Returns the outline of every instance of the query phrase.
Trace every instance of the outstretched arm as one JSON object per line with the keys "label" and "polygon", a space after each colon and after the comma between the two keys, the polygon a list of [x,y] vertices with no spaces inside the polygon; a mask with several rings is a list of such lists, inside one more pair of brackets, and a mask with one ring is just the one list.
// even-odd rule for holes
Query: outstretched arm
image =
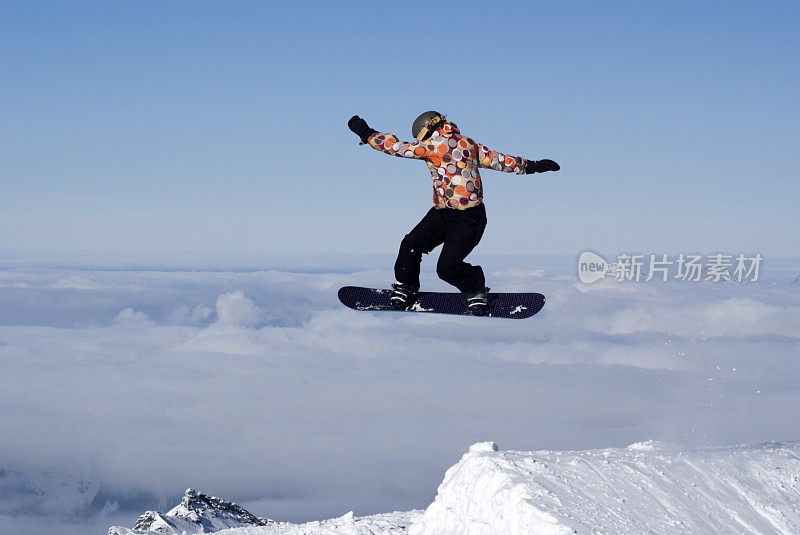
{"label": "outstretched arm", "polygon": [[492,169],[505,172],[520,174],[531,174],[539,172],[552,171],[558,171],[561,167],[555,162],[547,159],[538,161],[528,160],[521,157],[514,157],[500,153],[490,149],[481,143],[477,143],[478,149],[478,160],[481,167]]}
{"label": "outstretched arm", "polygon": [[525,159],[521,157],[513,157],[490,149],[481,143],[477,143],[478,151],[478,157],[479,165],[482,167],[504,172],[522,174],[525,172]]}
{"label": "outstretched arm", "polygon": [[392,134],[383,134],[369,127],[366,122],[358,116],[353,116],[348,123],[348,127],[357,135],[361,138],[362,144],[368,144],[373,148],[388,154],[400,157],[423,159],[430,155],[430,148],[425,144],[417,141],[412,143],[404,142],[400,141],[397,137]]}

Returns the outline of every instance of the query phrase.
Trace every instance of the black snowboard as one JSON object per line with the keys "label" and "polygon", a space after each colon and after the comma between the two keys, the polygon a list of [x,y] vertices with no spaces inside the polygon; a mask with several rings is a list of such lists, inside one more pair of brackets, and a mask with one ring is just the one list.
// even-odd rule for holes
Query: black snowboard
{"label": "black snowboard", "polygon": [[[490,293],[490,309],[489,316],[501,318],[522,319],[530,317],[540,311],[544,305],[545,299],[544,295],[537,293]],[[416,302],[408,311],[413,312],[423,312],[462,315],[470,315],[468,311],[465,296],[460,293],[430,292],[420,292]],[[377,289],[349,286],[339,288],[338,297],[345,306],[357,310],[395,310],[391,307],[389,299],[392,290],[384,289]]]}

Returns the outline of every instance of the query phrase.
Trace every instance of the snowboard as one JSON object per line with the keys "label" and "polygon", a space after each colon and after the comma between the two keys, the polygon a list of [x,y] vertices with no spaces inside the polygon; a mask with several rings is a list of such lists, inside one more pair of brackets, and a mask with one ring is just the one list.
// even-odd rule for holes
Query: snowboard
{"label": "snowboard", "polygon": [[[532,316],[541,310],[545,302],[545,296],[538,293],[489,293],[489,317],[515,319],[524,319]],[[355,310],[394,311],[390,303],[391,290],[368,288],[352,286],[346,286],[339,289],[338,294],[339,300],[346,306]],[[419,292],[416,302],[406,312],[422,312],[459,315],[470,315],[464,295],[460,293],[434,292]]]}

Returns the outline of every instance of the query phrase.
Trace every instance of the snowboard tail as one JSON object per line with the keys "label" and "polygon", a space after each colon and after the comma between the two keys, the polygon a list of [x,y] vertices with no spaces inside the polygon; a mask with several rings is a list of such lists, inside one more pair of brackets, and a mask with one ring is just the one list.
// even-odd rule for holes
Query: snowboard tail
{"label": "snowboard tail", "polygon": [[[523,319],[533,316],[541,310],[545,302],[545,296],[538,293],[497,293],[491,292],[489,296],[489,317],[513,319]],[[468,310],[465,296],[461,293],[445,292],[419,292],[415,303],[405,311],[412,312],[421,312],[460,315],[471,315]],[[358,310],[395,311],[389,300],[392,290],[360,287],[354,286],[346,286],[339,289],[338,294],[339,300],[347,307]]]}

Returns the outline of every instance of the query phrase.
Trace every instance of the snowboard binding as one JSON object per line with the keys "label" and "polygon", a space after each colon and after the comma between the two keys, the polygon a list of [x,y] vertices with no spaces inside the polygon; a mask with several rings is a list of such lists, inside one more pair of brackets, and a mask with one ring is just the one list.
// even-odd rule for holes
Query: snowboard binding
{"label": "snowboard binding", "polygon": [[466,293],[465,295],[467,302],[467,308],[469,313],[474,316],[486,316],[489,312],[489,300],[490,296],[488,287],[485,287],[482,291],[471,293]]}
{"label": "snowboard binding", "polygon": [[393,290],[390,296],[390,304],[394,310],[408,310],[416,301],[419,288],[410,285],[397,282],[392,285]]}

